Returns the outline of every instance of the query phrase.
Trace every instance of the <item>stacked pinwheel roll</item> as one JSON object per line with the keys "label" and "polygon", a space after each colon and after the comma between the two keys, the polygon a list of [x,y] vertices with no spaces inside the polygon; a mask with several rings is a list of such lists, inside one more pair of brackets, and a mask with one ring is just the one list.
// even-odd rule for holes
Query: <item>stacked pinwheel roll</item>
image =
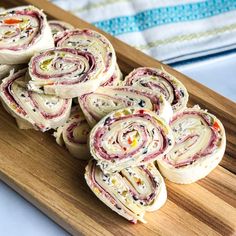
{"label": "stacked pinwheel roll", "polygon": [[0,78],[2,82],[0,86],[0,97],[3,105],[7,112],[15,118],[19,128],[24,129],[32,128],[43,132],[53,129],[56,142],[61,146],[65,146],[70,153],[76,158],[89,161],[85,171],[85,178],[88,185],[98,198],[114,211],[128,220],[134,223],[138,221],[145,222],[144,216],[146,212],[157,210],[164,205],[167,195],[165,184],[162,175],[172,182],[183,184],[192,183],[206,176],[219,164],[225,151],[226,139],[223,125],[215,116],[197,106],[188,109],[188,92],[184,85],[176,78],[163,69],[144,67],[134,69],[124,79],[116,60],[116,56],[113,46],[105,36],[95,31],[88,29],[74,29],[72,25],[61,21],[47,21],[46,17],[42,11],[32,6],[26,6],[7,10],[0,13]]}
{"label": "stacked pinwheel roll", "polygon": [[97,166],[95,161],[91,160],[86,168],[85,178],[89,186],[98,198],[114,211],[133,223],[140,221],[146,223],[144,219],[144,215],[147,210],[148,212],[157,210],[164,205],[167,198],[167,194],[164,180],[154,165],[150,163],[146,165],[125,168],[118,172],[112,173],[105,173]]}
{"label": "stacked pinwheel roll", "polygon": [[53,36],[55,41],[56,41],[58,33],[68,30],[71,30],[75,28],[70,24],[62,21],[55,20],[52,20],[48,21],[48,22],[51,29],[52,33]]}
{"label": "stacked pinwheel roll", "polygon": [[171,151],[157,161],[161,172],[166,178],[173,182],[183,184],[191,183],[203,178],[218,165],[222,158],[225,150],[226,142],[225,134],[223,126],[219,120],[213,115],[204,110],[202,110],[197,106],[191,108],[187,108],[180,112],[174,115],[170,123],[170,126],[173,132],[175,139],[175,144]]}
{"label": "stacked pinwheel roll", "polygon": [[90,128],[82,112],[78,106],[74,106],[71,111],[71,114],[68,120],[54,132],[54,135],[56,139],[56,141],[60,146],[64,146],[65,145],[66,147],[73,156],[79,159],[88,160],[90,156],[89,154],[89,150],[87,146],[87,138],[90,131]]}

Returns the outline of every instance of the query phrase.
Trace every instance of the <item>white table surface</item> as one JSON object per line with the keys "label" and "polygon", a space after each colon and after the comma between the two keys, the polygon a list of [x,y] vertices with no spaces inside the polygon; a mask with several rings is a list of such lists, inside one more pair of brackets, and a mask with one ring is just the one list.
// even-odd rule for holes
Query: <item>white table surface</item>
{"label": "white table surface", "polygon": [[[0,181],[0,235],[7,236],[55,236],[69,235],[65,231],[52,221],[45,215],[24,199],[13,190]],[[232,100],[236,101],[236,53],[217,58],[175,67],[180,71],[192,78],[202,83],[228,98]]]}

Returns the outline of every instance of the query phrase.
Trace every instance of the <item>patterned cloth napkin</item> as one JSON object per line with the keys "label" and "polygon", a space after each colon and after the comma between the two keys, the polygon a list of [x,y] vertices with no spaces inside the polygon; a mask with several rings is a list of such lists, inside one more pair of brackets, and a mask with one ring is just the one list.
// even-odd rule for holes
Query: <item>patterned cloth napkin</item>
{"label": "patterned cloth napkin", "polygon": [[152,56],[166,63],[172,63],[217,53],[236,48],[236,0],[208,0],[204,1],[200,0],[79,0],[51,0],[56,4],[118,38]]}

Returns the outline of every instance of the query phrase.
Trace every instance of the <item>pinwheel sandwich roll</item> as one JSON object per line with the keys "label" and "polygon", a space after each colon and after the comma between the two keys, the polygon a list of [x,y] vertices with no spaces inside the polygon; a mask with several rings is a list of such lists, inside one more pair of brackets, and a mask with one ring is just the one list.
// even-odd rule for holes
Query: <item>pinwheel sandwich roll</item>
{"label": "pinwheel sandwich roll", "polygon": [[133,223],[137,223],[137,221],[147,223],[144,219],[144,215],[146,211],[153,211],[158,209],[163,206],[167,198],[166,188],[162,177],[153,164],[150,164],[146,166],[133,167],[129,167],[112,174],[105,174],[96,164],[96,160],[91,160],[86,168],[85,177],[87,183],[90,188],[99,199],[114,211],[120,215]]}
{"label": "pinwheel sandwich roll", "polygon": [[52,34],[55,40],[57,38],[56,34],[63,32],[67,30],[71,30],[75,28],[70,24],[66,22],[57,20],[51,20],[49,21],[48,22],[48,23],[51,29]]}
{"label": "pinwheel sandwich roll", "polygon": [[69,47],[77,49],[83,51],[91,53],[95,57],[97,62],[96,66],[99,70],[99,75],[101,76],[100,81],[101,81],[100,85],[106,81],[111,78],[115,71],[116,61],[116,55],[113,47],[109,40],[103,35],[95,31],[88,29],[77,29],[73,30],[68,30],[58,35],[56,42],[56,47]]}
{"label": "pinwheel sandwich roll", "polygon": [[70,116],[66,123],[59,127],[54,134],[56,138],[56,142],[61,146],[65,145],[69,152],[75,157],[79,159],[85,160],[89,160],[90,154],[87,142],[88,136],[90,129],[88,124],[82,112],[79,107],[80,106],[73,106],[72,111]]}
{"label": "pinwheel sandwich roll", "polygon": [[163,69],[159,69],[147,67],[141,67],[134,70],[127,76],[125,78],[122,85],[131,86],[146,87],[156,92],[164,95],[166,99],[172,106],[174,112],[176,112],[185,109],[188,101],[189,96],[186,88],[180,81],[170,74]]}
{"label": "pinwheel sandwich roll", "polygon": [[109,113],[116,110],[130,106],[148,109],[154,112],[168,122],[172,118],[173,112],[171,107],[169,103],[165,99],[162,95],[158,95],[154,93],[149,89],[145,88],[135,88],[127,86],[118,86],[116,87],[112,86],[107,87],[100,87],[93,93],[84,94],[83,96],[79,97],[79,103],[82,110],[90,126],[93,127],[98,121]]}
{"label": "pinwheel sandwich roll", "polygon": [[166,178],[173,182],[181,184],[187,184],[192,183],[207,176],[219,163],[223,157],[226,145],[226,138],[224,128],[221,122],[213,115],[204,110],[201,110],[198,106],[193,108],[189,108],[181,112],[176,114],[170,124],[175,138],[175,144],[171,151],[158,160],[158,165],[161,172]]}
{"label": "pinwheel sandwich roll", "polygon": [[6,10],[7,11],[0,12],[0,64],[20,64],[28,62],[31,57],[37,52],[54,47],[54,41],[52,35],[51,30],[47,22],[46,17],[43,12],[35,7],[31,6],[25,6],[21,7],[18,7]]}
{"label": "pinwheel sandwich roll", "polygon": [[28,89],[34,91],[58,96],[62,98],[71,98],[83,95],[83,94],[95,91],[100,85],[103,81],[103,74],[101,71],[102,65],[97,57],[89,52],[79,50],[71,48],[56,48],[54,49],[48,50],[38,54],[31,58],[29,65],[28,84]]}
{"label": "pinwheel sandwich roll", "polygon": [[116,65],[114,74],[108,79],[108,80],[101,84],[101,86],[119,86],[121,83],[123,79],[123,75],[117,63]]}
{"label": "pinwheel sandwich roll", "polygon": [[161,157],[170,151],[174,143],[172,132],[169,126],[158,116],[150,110],[130,107],[118,110],[110,113],[98,122],[98,124],[90,131],[90,140],[89,142],[91,155],[96,159],[99,166],[105,173],[119,171],[127,167],[139,166],[139,165],[151,162]]}
{"label": "pinwheel sandwich roll", "polygon": [[16,120],[20,128],[32,128],[43,131],[43,132],[50,129],[54,129],[64,124],[68,118],[70,113],[71,107],[71,99],[61,99],[57,97],[49,95],[35,93],[26,89],[26,85],[24,80],[26,71],[26,68],[15,73],[12,71],[10,75],[2,81],[0,88],[0,96],[2,103],[5,108]]}

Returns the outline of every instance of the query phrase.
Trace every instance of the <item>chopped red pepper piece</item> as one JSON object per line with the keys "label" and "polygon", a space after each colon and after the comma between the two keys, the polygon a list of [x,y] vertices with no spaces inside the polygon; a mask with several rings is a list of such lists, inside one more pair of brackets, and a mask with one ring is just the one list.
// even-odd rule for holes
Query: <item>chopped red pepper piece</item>
{"label": "chopped red pepper piece", "polygon": [[128,144],[132,144],[132,141],[130,137],[128,139]]}
{"label": "chopped red pepper piece", "polygon": [[220,129],[219,124],[215,121],[213,125],[213,128],[217,130],[219,130]]}
{"label": "chopped red pepper piece", "polygon": [[3,21],[5,22],[3,23],[8,24],[15,24],[23,22],[21,21],[23,20],[15,19],[7,19]]}
{"label": "chopped red pepper piece", "polygon": [[139,110],[140,115],[141,114],[144,114],[144,110]]}

